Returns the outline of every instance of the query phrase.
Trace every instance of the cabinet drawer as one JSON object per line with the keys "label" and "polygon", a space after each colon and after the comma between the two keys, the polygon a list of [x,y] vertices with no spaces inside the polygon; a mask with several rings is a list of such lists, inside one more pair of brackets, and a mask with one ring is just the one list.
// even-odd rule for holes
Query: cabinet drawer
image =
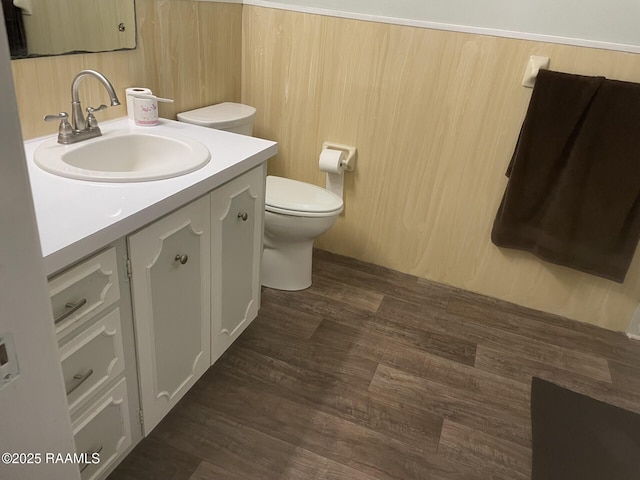
{"label": "cabinet drawer", "polygon": [[[88,407],[85,411],[73,424],[73,431],[77,454],[83,454],[87,457],[88,463],[79,465],[82,480],[96,479],[117,460],[117,458],[131,445],[131,436],[128,406],[128,398],[125,379],[121,379],[110,391]],[[96,452],[99,456],[99,461],[94,464],[91,460]]]}
{"label": "cabinet drawer", "polygon": [[69,407],[72,413],[85,399],[112,380],[124,370],[124,357],[120,317],[120,310],[116,309],[94,324],[60,348],[61,361],[63,374]]}
{"label": "cabinet drawer", "polygon": [[111,248],[74,267],[49,281],[49,290],[56,327],[56,334],[59,339],[117,301],[120,297],[116,256],[115,249]]}

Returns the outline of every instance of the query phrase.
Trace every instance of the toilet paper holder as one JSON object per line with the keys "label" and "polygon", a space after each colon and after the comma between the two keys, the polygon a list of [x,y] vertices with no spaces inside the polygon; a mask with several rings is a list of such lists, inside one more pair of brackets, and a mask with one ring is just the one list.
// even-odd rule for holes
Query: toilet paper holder
{"label": "toilet paper holder", "polygon": [[347,155],[345,160],[340,163],[344,168],[345,171],[354,171],[356,166],[357,155],[357,151],[356,147],[325,141],[322,145],[322,150],[326,149],[339,150],[344,151]]}

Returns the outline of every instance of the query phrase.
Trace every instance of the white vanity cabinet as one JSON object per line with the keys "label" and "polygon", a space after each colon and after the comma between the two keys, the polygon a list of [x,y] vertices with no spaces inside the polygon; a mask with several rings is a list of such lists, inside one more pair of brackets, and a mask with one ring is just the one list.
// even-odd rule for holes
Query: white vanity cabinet
{"label": "white vanity cabinet", "polygon": [[211,193],[212,231],[212,314],[211,363],[213,364],[251,322],[257,316],[260,305],[260,269],[263,240],[263,232],[265,189],[265,165],[261,165],[225,184]]}
{"label": "white vanity cabinet", "polygon": [[[260,299],[260,265],[262,250],[266,161],[278,153],[276,142],[163,119],[153,130],[153,136],[186,137],[202,144],[212,156],[209,162],[193,172],[153,182],[109,182],[73,181],[43,170],[34,161],[35,152],[46,144],[55,144],[55,136],[24,142],[45,270],[49,278],[49,286],[61,367],[77,454],[98,455],[101,462],[79,465],[82,480],[103,480],[135,445],[141,441],[258,314]],[[103,126],[103,133],[125,131],[130,134],[149,133],[149,129],[133,125],[126,117]]]}
{"label": "white vanity cabinet", "polygon": [[143,436],[148,434],[256,317],[260,306],[260,267],[262,248],[266,165],[262,164],[224,184],[202,197],[131,234],[49,280],[49,287],[59,351],[77,454],[84,454],[89,461],[78,466],[82,480],[100,480],[106,477]]}
{"label": "white vanity cabinet", "polygon": [[134,337],[128,281],[123,267],[126,256],[126,246],[123,238],[111,246],[50,279],[49,286],[61,364],[73,430],[76,453],[85,455],[95,461],[78,465],[83,480],[104,478],[143,436],[136,413],[139,409]]}
{"label": "white vanity cabinet", "polygon": [[106,477],[143,436],[148,434],[256,317],[260,306],[260,266],[262,253],[266,164],[261,164],[223,184],[204,196],[149,224],[50,279],[49,286],[63,374],[77,453],[100,460],[79,465],[82,480],[100,480]]}
{"label": "white vanity cabinet", "polygon": [[138,357],[139,377],[145,436],[149,433],[210,366],[210,210],[209,197],[206,196],[149,225],[128,238],[133,302]]}

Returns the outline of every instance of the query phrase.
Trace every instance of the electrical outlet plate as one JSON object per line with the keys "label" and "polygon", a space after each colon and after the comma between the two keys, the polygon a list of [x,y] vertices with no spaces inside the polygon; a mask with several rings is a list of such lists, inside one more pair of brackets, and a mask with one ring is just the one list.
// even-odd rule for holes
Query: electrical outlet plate
{"label": "electrical outlet plate", "polygon": [[533,88],[537,76],[540,69],[548,69],[550,62],[549,57],[546,57],[533,55],[529,58],[522,81],[522,85],[529,88]]}
{"label": "electrical outlet plate", "polygon": [[13,335],[10,331],[0,335],[0,390],[14,380],[19,376],[19,368],[16,355]]}

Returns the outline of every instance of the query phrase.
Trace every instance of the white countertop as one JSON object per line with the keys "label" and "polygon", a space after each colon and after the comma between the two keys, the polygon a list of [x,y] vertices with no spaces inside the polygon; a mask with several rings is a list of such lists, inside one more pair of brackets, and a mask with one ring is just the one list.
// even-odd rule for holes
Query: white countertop
{"label": "white countertop", "polygon": [[33,162],[33,153],[40,144],[55,136],[49,136],[31,140],[25,142],[25,149],[46,274],[50,275],[62,269],[185,204],[201,196],[237,176],[262,163],[277,153],[277,143],[252,137],[243,136],[165,119],[161,119],[160,125],[152,127],[139,127],[126,118],[100,123],[103,131],[128,129],[133,132],[145,132],[177,134],[195,139],[205,145],[211,153],[211,161],[200,169],[188,174],[168,179],[142,182],[120,183],[106,183],[69,179],[45,172]]}

